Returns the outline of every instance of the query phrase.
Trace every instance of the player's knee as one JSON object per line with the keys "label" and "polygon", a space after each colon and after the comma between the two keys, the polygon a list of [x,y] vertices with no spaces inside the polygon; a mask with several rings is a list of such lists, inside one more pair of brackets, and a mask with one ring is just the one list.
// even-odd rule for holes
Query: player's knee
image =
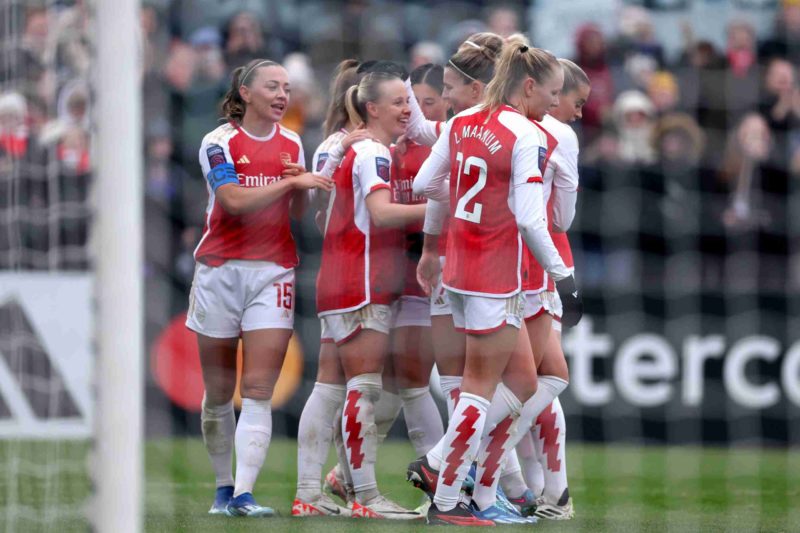
{"label": "player's knee", "polygon": [[232,400],[235,392],[235,380],[229,380],[221,379],[219,380],[214,380],[210,382],[206,382],[205,399],[206,404],[210,406],[217,406],[226,404]]}
{"label": "player's knee", "polygon": [[271,400],[274,389],[274,385],[263,379],[246,378],[244,376],[242,379],[240,391],[243,398],[248,398],[256,400]]}

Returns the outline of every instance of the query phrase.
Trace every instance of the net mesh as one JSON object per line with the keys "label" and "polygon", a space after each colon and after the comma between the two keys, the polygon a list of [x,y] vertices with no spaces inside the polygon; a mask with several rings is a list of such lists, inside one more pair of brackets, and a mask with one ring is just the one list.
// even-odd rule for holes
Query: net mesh
{"label": "net mesh", "polygon": [[91,344],[90,323],[91,274],[88,254],[90,214],[89,197],[91,178],[89,153],[91,101],[89,87],[90,46],[87,8],[85,2],[7,0],[0,7],[0,472],[0,530],[17,531],[85,530],[88,526],[84,506],[90,493],[87,464],[92,422],[90,395]]}

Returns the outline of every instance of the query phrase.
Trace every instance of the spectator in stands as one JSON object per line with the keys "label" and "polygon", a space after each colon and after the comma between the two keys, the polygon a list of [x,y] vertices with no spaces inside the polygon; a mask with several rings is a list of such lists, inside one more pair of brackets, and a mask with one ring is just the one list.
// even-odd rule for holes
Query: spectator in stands
{"label": "spectator in stands", "polygon": [[491,8],[488,12],[486,18],[488,29],[487,31],[497,34],[504,38],[508,37],[513,34],[521,32],[518,13],[515,8],[509,5],[500,5]]}
{"label": "spectator in stands", "polygon": [[174,117],[178,125],[177,153],[183,161],[193,161],[196,157],[197,149],[205,132],[213,129],[219,116],[219,103],[226,90],[226,69],[221,48],[221,37],[216,27],[206,26],[196,30],[190,35],[189,43],[175,42],[165,68],[166,79],[171,86]]}
{"label": "spectator in stands", "polygon": [[303,134],[308,122],[320,124],[325,110],[323,100],[309,57],[305,54],[296,52],[286,56],[283,62],[283,66],[288,72],[292,90],[290,104],[281,123],[299,134]]}
{"label": "spectator in stands", "polygon": [[0,153],[5,158],[16,160],[24,159],[28,155],[30,146],[29,131],[27,124],[27,103],[23,95],[17,92],[8,92],[0,94]]}
{"label": "spectator in stands", "polygon": [[776,13],[774,34],[760,46],[759,54],[762,59],[767,60],[777,57],[783,58],[795,65],[800,64],[800,0],[782,0],[780,8]]}
{"label": "spectator in stands", "polygon": [[658,71],[652,75],[647,87],[647,94],[654,106],[657,115],[662,116],[677,110],[680,102],[680,89],[674,75],[667,71]]}
{"label": "spectator in stands", "polygon": [[755,30],[750,22],[743,20],[738,20],[730,23],[727,30],[726,55],[728,67],[726,79],[725,102],[729,116],[735,122],[746,112],[754,108],[758,103],[760,80],[757,57]]}
{"label": "spectator in stands", "polygon": [[429,41],[422,41],[417,43],[411,48],[410,52],[409,71],[412,71],[418,67],[427,64],[443,65],[445,61],[445,56],[444,51],[441,46],[437,43]]}
{"label": "spectator in stands", "polygon": [[583,109],[582,127],[585,135],[585,142],[590,142],[598,136],[601,130],[604,117],[609,112],[614,100],[614,84],[610,67],[608,63],[606,41],[599,27],[593,24],[585,24],[577,30],[575,39],[577,53],[575,61],[586,73],[592,83],[592,96],[587,102]]}
{"label": "spectator in stands", "polygon": [[639,57],[649,58],[656,68],[662,66],[664,62],[663,53],[663,48],[656,38],[650,11],[640,6],[624,6],[620,13],[618,31],[618,35],[610,47],[610,53],[611,61],[615,64],[624,64],[633,59]]}
{"label": "spectator in stands", "polygon": [[620,94],[614,104],[613,111],[613,120],[619,135],[619,157],[625,163],[631,165],[646,165],[655,161],[655,154],[651,142],[652,134],[655,124],[655,108],[646,95],[638,91],[627,91]]}
{"label": "spectator in stands", "polygon": [[766,120],[773,135],[775,147],[773,155],[777,164],[784,168],[788,168],[791,156],[791,149],[790,140],[791,136],[800,133],[800,89],[798,85],[796,68],[786,59],[774,58],[769,63],[766,70],[764,85],[759,110]]}
{"label": "spectator in stands", "polygon": [[229,69],[246,64],[252,59],[262,57],[271,57],[266,48],[261,21],[254,13],[244,11],[236,14],[228,21],[223,30],[224,52],[225,62]]}
{"label": "spectator in stands", "polygon": [[731,194],[729,204],[723,214],[723,223],[730,228],[748,228],[765,224],[770,215],[761,209],[756,197],[761,165],[768,161],[772,144],[772,136],[767,121],[759,113],[751,112],[744,116],[737,128],[730,134],[721,171],[721,175]]}

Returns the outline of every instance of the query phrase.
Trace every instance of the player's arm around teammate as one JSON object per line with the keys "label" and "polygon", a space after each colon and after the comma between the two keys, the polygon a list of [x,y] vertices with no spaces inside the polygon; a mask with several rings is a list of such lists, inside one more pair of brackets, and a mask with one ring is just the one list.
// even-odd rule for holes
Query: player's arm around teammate
{"label": "player's arm around teammate", "polygon": [[402,80],[386,73],[374,72],[368,74],[346,94],[346,101],[352,122],[364,121],[372,139],[353,144],[334,174],[335,189],[332,196],[317,287],[317,308],[331,337],[336,342],[347,382],[347,393],[343,415],[342,430],[356,496],[352,514],[388,518],[418,518],[419,514],[403,509],[378,493],[374,470],[377,447],[374,407],[382,389],[381,374],[388,349],[388,335],[392,319],[391,305],[396,300],[400,275],[396,254],[398,250],[391,228],[401,228],[424,217],[424,206],[392,204],[390,191],[391,157],[388,146],[406,131],[409,113],[407,96]]}
{"label": "player's arm around teammate", "polygon": [[[196,265],[186,326],[196,332],[205,388],[201,419],[204,440],[216,474],[217,494],[210,513],[258,516],[270,516],[273,510],[257,505],[252,496],[253,485],[265,458],[271,435],[271,397],[292,331],[294,307],[294,267],[298,261],[289,225],[289,211],[292,192],[316,187],[330,189],[330,181],[311,176],[283,178],[285,160],[301,164],[303,157],[299,136],[279,125],[289,101],[289,83],[286,69],[269,60],[255,60],[234,71],[231,86],[222,107],[228,122],[205,136],[199,153],[201,169],[208,182],[209,198],[204,234],[195,252]],[[241,387],[242,409],[237,426],[232,401],[236,381],[237,347],[241,336],[243,349],[243,363]],[[231,467],[233,447],[237,457],[235,483]]]}

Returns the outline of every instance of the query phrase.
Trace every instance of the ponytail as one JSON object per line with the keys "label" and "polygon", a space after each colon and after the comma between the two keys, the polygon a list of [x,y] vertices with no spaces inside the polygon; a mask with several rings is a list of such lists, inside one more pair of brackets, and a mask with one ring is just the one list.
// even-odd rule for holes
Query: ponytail
{"label": "ponytail", "polygon": [[344,99],[345,107],[349,122],[354,125],[358,125],[362,123],[366,123],[366,114],[359,108],[358,99],[358,85],[353,85],[347,89]]}
{"label": "ponytail", "polygon": [[509,98],[523,80],[527,77],[531,77],[539,84],[544,83],[560,65],[557,59],[548,51],[539,48],[529,47],[525,39],[520,37],[510,37],[506,43],[495,67],[495,76],[488,85],[485,92],[484,108],[494,110],[507,103]]}
{"label": "ponytail", "polygon": [[244,65],[235,69],[232,74],[231,85],[224,97],[221,107],[223,117],[228,121],[241,123],[245,113],[247,105],[241,96],[240,91],[241,86],[245,86],[250,87],[254,78],[254,71],[262,67],[281,66],[277,63],[271,60],[255,59]]}
{"label": "ponytail", "polygon": [[344,99],[345,105],[350,122],[354,124],[367,124],[368,118],[368,114],[366,108],[367,103],[376,101],[381,97],[380,86],[383,82],[401,79],[393,73],[378,71],[374,71],[366,74],[357,85],[351,86],[347,91]]}
{"label": "ponytail", "polygon": [[503,39],[498,35],[488,32],[481,32],[472,35],[466,40],[462,44],[448,62],[447,66],[460,74],[467,84],[476,80],[486,84],[494,77],[495,62],[503,47]]}
{"label": "ponytail", "polygon": [[330,89],[330,100],[323,125],[324,134],[326,138],[336,131],[341,129],[345,126],[349,119],[348,113],[346,107],[345,97],[348,89],[357,83],[358,76],[356,71],[359,65],[358,61],[354,59],[346,59],[337,66]]}

